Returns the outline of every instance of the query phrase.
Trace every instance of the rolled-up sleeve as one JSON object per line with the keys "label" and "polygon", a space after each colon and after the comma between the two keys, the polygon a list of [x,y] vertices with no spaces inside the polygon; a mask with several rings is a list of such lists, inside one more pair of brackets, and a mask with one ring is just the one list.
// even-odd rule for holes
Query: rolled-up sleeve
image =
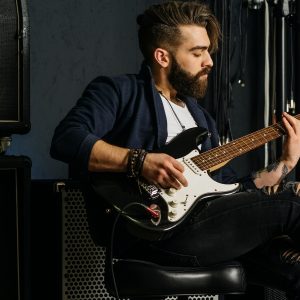
{"label": "rolled-up sleeve", "polygon": [[82,170],[87,171],[90,154],[94,144],[105,136],[114,126],[120,105],[120,94],[113,81],[106,77],[99,77],[88,85],[83,94],[76,104],[59,124],[55,130],[51,145],[50,154],[54,159],[60,160],[69,164],[74,164]]}

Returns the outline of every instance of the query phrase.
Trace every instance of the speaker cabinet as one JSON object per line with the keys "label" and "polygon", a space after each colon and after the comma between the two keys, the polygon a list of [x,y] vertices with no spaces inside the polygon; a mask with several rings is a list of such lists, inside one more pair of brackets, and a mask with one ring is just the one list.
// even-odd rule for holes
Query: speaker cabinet
{"label": "speaker cabinet", "polygon": [[30,300],[30,264],[29,231],[29,207],[30,175],[31,163],[28,158],[24,157],[4,156],[0,156],[0,230],[1,242],[0,253],[1,261],[0,284],[0,299],[19,300]]}
{"label": "speaker cabinet", "polygon": [[[80,299],[85,300],[95,299],[108,300],[114,300],[115,298],[109,294],[105,286],[105,259],[106,247],[95,244],[90,232],[90,227],[88,219],[84,189],[83,185],[76,181],[54,181],[32,180],[32,201],[33,220],[34,224],[33,229],[34,261],[33,265],[34,271],[34,300],[40,299],[40,295],[43,294],[43,300],[76,300]],[[195,300],[217,300],[223,299],[218,296],[210,295],[196,295],[188,298]],[[176,297],[168,297],[164,300],[176,300]],[[42,262],[44,272],[40,272]],[[61,282],[56,282],[58,277]],[[109,230],[108,226],[103,230]],[[44,243],[47,247],[41,247]]]}
{"label": "speaker cabinet", "polygon": [[22,134],[28,132],[30,128],[29,115],[29,24],[26,0],[1,0],[0,19],[0,136],[7,136],[16,133]]}
{"label": "speaker cabinet", "polygon": [[[81,186],[73,182],[64,184],[64,186],[60,183],[61,190],[62,218],[62,299],[67,300],[72,300],[83,299],[100,299],[111,300],[116,299],[108,293],[104,284],[104,278],[105,248],[95,244],[90,234],[90,230],[88,221],[85,201]],[[218,300],[219,296],[209,295],[194,295],[193,300]],[[175,297],[166,297],[165,300],[171,300]]]}
{"label": "speaker cabinet", "polygon": [[[296,42],[295,49],[295,55],[296,65],[295,69],[296,75],[295,81],[296,97],[296,110],[298,114],[300,111],[300,85],[298,84],[300,79],[300,2],[296,0],[296,7],[295,26],[295,35],[296,33],[295,42]],[[299,176],[300,174],[300,169],[299,171]]]}

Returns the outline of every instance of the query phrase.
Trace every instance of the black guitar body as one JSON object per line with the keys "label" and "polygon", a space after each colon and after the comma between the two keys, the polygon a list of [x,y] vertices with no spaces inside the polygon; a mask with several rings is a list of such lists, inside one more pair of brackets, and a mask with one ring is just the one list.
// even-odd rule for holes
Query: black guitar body
{"label": "black guitar body", "polygon": [[[137,180],[128,179],[125,174],[117,173],[92,173],[90,178],[93,189],[99,197],[99,201],[105,201],[108,203],[129,220],[130,220],[136,234],[145,238],[152,239],[163,239],[180,226],[187,218],[198,203],[198,199],[203,198],[201,194],[199,197],[194,196],[194,202],[191,207],[178,221],[173,221],[170,217],[171,211],[170,201],[166,201],[163,189]],[[194,150],[207,138],[208,134],[206,129],[196,127],[187,130],[176,137],[169,143],[165,145],[162,149],[154,151],[168,154],[177,159],[182,158]]]}
{"label": "black guitar body", "polygon": [[[285,132],[282,122],[281,122],[254,132],[243,137],[205,152],[199,153],[197,146],[201,144],[209,134],[206,129],[197,127],[186,130],[180,134],[162,148],[154,151],[168,154],[174,157],[185,166],[184,175],[189,183],[187,187],[183,187],[179,190],[165,189],[152,185],[142,181],[129,180],[124,174],[110,173],[111,174],[97,173],[91,174],[91,184],[94,190],[99,197],[99,201],[105,201],[113,207],[130,221],[132,221],[128,223],[136,225],[136,229],[140,229],[142,236],[145,232],[152,238],[159,239],[163,238],[176,229],[190,217],[193,211],[198,212],[197,207],[201,207],[205,199],[236,193],[240,188],[239,184],[224,184],[216,182],[209,176],[209,172],[220,168],[232,159],[259,147],[270,141],[282,136]],[[300,113],[294,117],[300,120]]]}
{"label": "black guitar body", "polygon": [[174,138],[162,148],[158,150],[152,151],[157,153],[159,152],[168,154],[176,159],[184,156],[191,152],[192,150],[197,149],[199,149],[197,147],[205,141],[208,136],[208,132],[206,129],[199,127],[195,127],[186,130]]}

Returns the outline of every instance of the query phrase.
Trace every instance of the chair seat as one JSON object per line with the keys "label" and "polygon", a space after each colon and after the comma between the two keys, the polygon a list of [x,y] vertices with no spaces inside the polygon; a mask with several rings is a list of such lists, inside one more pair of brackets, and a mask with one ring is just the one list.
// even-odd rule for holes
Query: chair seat
{"label": "chair seat", "polygon": [[[234,261],[207,267],[173,267],[157,265],[157,264],[145,261],[130,259],[118,259],[114,264],[114,273],[118,290],[120,296],[139,298],[140,297],[176,296],[187,295],[208,294],[212,295],[225,294],[244,293],[246,288],[246,283],[244,270],[240,263]],[[111,293],[114,294],[112,286],[111,274],[106,274],[106,284]]]}

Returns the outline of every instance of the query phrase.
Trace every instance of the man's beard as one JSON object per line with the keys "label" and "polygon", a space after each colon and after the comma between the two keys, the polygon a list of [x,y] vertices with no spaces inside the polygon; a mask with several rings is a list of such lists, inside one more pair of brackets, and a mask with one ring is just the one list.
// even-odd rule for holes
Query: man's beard
{"label": "man's beard", "polygon": [[207,78],[200,79],[201,76],[209,73],[211,69],[209,66],[203,69],[195,75],[193,75],[186,71],[179,65],[174,56],[172,58],[172,63],[169,75],[168,74],[168,79],[171,84],[177,93],[185,96],[189,96],[194,98],[199,99],[204,97],[206,93],[208,82]]}

